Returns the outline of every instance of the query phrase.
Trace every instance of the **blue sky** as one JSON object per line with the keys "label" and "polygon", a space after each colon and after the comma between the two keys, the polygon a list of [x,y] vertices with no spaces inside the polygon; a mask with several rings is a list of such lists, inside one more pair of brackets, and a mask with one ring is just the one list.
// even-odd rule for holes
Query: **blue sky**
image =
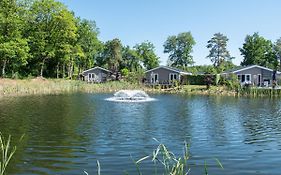
{"label": "blue sky", "polygon": [[196,42],[192,53],[196,65],[212,64],[206,57],[210,51],[206,47],[208,40],[212,37],[214,33],[221,32],[229,38],[228,49],[234,58],[234,64],[240,64],[242,57],[239,50],[242,45],[247,34],[251,35],[255,32],[259,32],[260,35],[275,42],[281,35],[281,0],[79,0],[60,0],[71,10],[75,12],[76,16],[87,19],[96,21],[97,25],[100,30],[99,38],[103,41],[119,38],[123,45],[133,46],[138,43],[148,40],[155,45],[157,54],[160,58],[162,66],[166,64],[168,55],[163,53],[163,45],[168,36],[190,31]]}

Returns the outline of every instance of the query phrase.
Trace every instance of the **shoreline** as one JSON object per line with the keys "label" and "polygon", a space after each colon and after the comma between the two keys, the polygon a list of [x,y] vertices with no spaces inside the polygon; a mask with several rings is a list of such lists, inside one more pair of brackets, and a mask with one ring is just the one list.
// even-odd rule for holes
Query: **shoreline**
{"label": "shoreline", "polygon": [[134,84],[124,81],[113,81],[99,84],[89,83],[78,80],[52,79],[38,78],[33,79],[25,79],[21,80],[7,79],[0,79],[0,98],[3,97],[30,96],[28,95],[52,95],[68,93],[113,93],[123,89],[138,90],[142,90],[148,93],[163,94],[172,94],[195,95],[224,96],[243,97],[281,97],[281,89],[259,89],[255,88],[251,89],[246,89],[238,91],[230,90],[224,86],[211,86],[210,90],[205,88],[207,87],[203,85],[183,85],[179,87],[175,88],[165,89],[161,89],[157,86],[153,87],[155,88],[148,87],[142,84]]}

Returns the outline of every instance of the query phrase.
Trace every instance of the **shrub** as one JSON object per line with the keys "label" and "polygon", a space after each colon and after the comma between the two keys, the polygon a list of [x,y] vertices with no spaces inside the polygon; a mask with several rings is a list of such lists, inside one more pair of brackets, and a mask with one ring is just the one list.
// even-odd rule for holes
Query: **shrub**
{"label": "shrub", "polygon": [[128,73],[126,77],[125,75],[125,80],[131,83],[138,83],[142,82],[142,80],[144,76],[144,72],[140,70],[139,71],[129,72]]}
{"label": "shrub", "polygon": [[219,81],[220,86],[221,85],[225,85],[227,87],[231,90],[239,90],[241,87],[240,83],[236,75],[234,74],[230,74],[226,77],[221,77]]}

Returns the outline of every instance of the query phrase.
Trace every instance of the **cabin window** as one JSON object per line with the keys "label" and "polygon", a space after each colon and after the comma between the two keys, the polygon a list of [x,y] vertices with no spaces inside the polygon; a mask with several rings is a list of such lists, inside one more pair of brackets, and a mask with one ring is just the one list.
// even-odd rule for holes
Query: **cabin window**
{"label": "cabin window", "polygon": [[249,82],[251,81],[251,75],[250,74],[246,74],[246,81]]}
{"label": "cabin window", "polygon": [[158,74],[156,74],[152,73],[151,76],[151,83],[157,83],[159,81],[159,77]]}
{"label": "cabin window", "polygon": [[241,75],[241,82],[245,82],[245,75]]}
{"label": "cabin window", "polygon": [[89,79],[94,79],[95,78],[95,74],[91,73],[89,74],[88,75]]}
{"label": "cabin window", "polygon": [[170,81],[177,80],[177,74],[173,73],[171,73],[170,76]]}
{"label": "cabin window", "polygon": [[158,74],[154,74],[154,78],[155,82],[158,82]]}

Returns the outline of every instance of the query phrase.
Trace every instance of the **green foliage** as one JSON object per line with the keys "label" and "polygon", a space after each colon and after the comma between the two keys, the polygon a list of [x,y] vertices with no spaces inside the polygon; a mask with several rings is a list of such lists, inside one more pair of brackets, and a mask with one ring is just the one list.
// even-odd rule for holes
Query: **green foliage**
{"label": "green foliage", "polygon": [[281,38],[279,38],[274,44],[274,51],[276,58],[279,62],[279,71],[281,71]]}
{"label": "green foliage", "polygon": [[140,44],[135,45],[134,48],[135,48],[138,55],[137,57],[141,59],[146,70],[148,70],[156,67],[159,66],[159,58],[155,53],[155,46],[150,42],[146,41]]}
{"label": "green foliage", "polygon": [[125,78],[126,81],[132,83],[141,83],[144,76],[144,71],[140,69],[141,70],[130,72],[128,74]]}
{"label": "green foliage", "polygon": [[194,74],[216,74],[217,72],[216,68],[212,65],[195,65],[197,66],[193,66],[185,68],[186,71],[189,72],[193,73]]}
{"label": "green foliage", "polygon": [[[120,69],[120,64],[122,60],[122,45],[120,40],[116,38],[117,39],[110,40],[112,41],[107,41],[104,45],[103,52],[102,50],[101,57],[99,63],[106,66],[108,69],[115,73],[117,73]],[[101,66],[100,64],[99,66]]]}
{"label": "green foliage", "polygon": [[204,81],[206,85],[207,89],[210,89],[211,85],[213,84],[215,80],[214,81],[214,76],[210,74],[206,74],[204,78]]}
{"label": "green foliage", "polygon": [[54,62],[63,62],[63,64],[72,64],[76,49],[75,49],[74,43],[76,39],[77,31],[77,27],[75,23],[75,19],[72,13],[66,9],[66,7],[61,3],[54,0],[38,0],[33,3],[30,10],[31,12],[30,19],[28,23],[29,28],[27,33],[30,39],[30,43],[31,51],[33,54],[35,60],[36,58],[35,69],[37,66],[40,70],[40,76],[43,76],[45,65],[47,61]]}
{"label": "green foliage", "polygon": [[171,63],[171,66],[179,67],[184,68],[190,65],[194,64],[193,58],[191,54],[192,50],[192,49],[195,44],[196,43],[191,34],[191,32],[183,32],[185,33],[181,33],[176,36],[169,36],[165,42],[164,45],[164,53],[169,53],[169,59]]}
{"label": "green foliage", "polygon": [[230,74],[226,77],[220,77],[220,79],[219,84],[222,85],[227,86],[229,90],[234,90],[239,91],[241,89],[241,85],[236,74]]}
{"label": "green foliage", "polygon": [[121,75],[124,76],[128,76],[129,72],[130,71],[126,68],[122,68],[124,69],[121,69]]}
{"label": "green foliage", "polygon": [[98,36],[99,32],[98,27],[97,29],[96,24],[94,21],[90,21],[85,19],[81,20],[82,19],[78,18],[78,29],[77,33],[78,35],[77,42],[78,46],[80,46],[82,50],[83,55],[78,56],[76,60],[76,64],[78,67],[78,74],[80,73],[81,69],[84,70],[93,66],[94,64],[94,60],[98,55],[101,51],[103,46],[101,42],[101,41],[98,40]]}
{"label": "green foliage", "polygon": [[11,147],[11,136],[9,136],[6,142],[4,137],[3,137],[1,133],[0,134],[0,175],[4,175],[7,167],[11,159],[16,151],[16,147]]}
{"label": "green foliage", "polygon": [[2,77],[5,77],[7,66],[11,71],[16,71],[21,65],[25,65],[29,56],[28,51],[29,53],[29,48],[27,45],[27,39],[23,38],[22,33],[24,26],[24,21],[21,17],[21,9],[17,0],[1,0],[0,3],[0,60],[0,65],[2,69]]}
{"label": "green foliage", "polygon": [[205,84],[205,79],[206,75],[187,75],[182,77],[183,84],[196,85],[205,85],[206,83]]}
{"label": "green foliage", "polygon": [[140,55],[138,55],[137,51],[134,49],[132,49],[128,46],[124,47],[123,47],[122,51],[122,55],[123,59],[121,65],[121,67],[124,67],[129,69],[129,71],[135,71],[141,69],[142,69],[141,62],[142,64],[142,59]]}
{"label": "green foliage", "polygon": [[213,37],[208,42],[207,48],[210,49],[210,52],[207,58],[210,58],[213,63],[214,66],[216,67],[220,67],[223,62],[228,62],[232,60],[230,59],[234,59],[230,56],[229,52],[226,47],[227,47],[228,38],[222,34],[220,33],[215,33]]}
{"label": "green foliage", "polygon": [[242,66],[246,66],[255,64],[258,65],[268,67],[274,69],[276,69],[278,63],[275,55],[273,51],[273,45],[271,41],[266,39],[258,34],[259,33],[255,33],[252,35],[247,35],[245,39],[245,43],[244,43],[242,48],[240,48],[241,55],[243,55],[244,59],[241,63]]}

